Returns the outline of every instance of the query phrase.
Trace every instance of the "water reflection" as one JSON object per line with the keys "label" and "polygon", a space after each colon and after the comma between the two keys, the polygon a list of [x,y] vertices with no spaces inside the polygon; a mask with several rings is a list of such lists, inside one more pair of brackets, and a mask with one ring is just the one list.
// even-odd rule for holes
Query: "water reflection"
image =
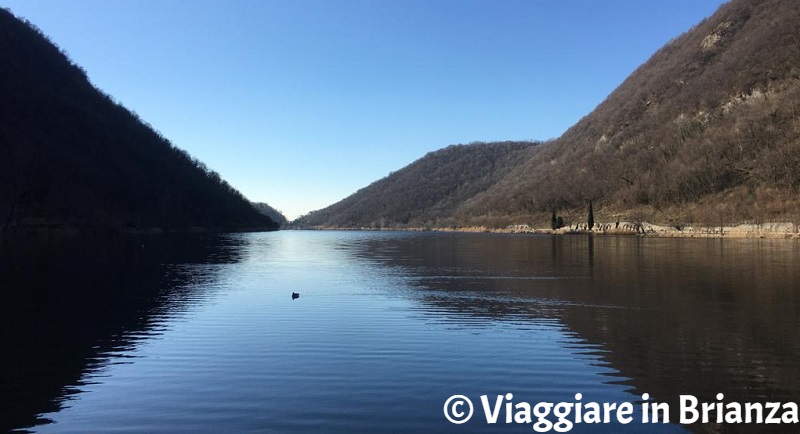
{"label": "water reflection", "polygon": [[[46,423],[38,414],[59,411],[73,395],[93,380],[93,375],[109,362],[124,363],[140,340],[159,335],[165,321],[181,313],[187,304],[196,303],[208,295],[197,293],[198,284],[214,280],[214,267],[209,265],[239,261],[246,239],[240,236],[177,236],[83,237],[40,236],[0,238],[0,319],[2,326],[0,343],[0,431]],[[195,268],[191,264],[205,264]]]}
{"label": "water reflection", "polygon": [[[0,275],[2,294],[2,406],[2,429],[41,423],[35,415],[49,414],[57,423],[38,427],[41,432],[131,431],[142,432],[453,432],[442,415],[442,403],[455,392],[473,396],[511,392],[526,400],[569,401],[577,391],[598,402],[634,401],[642,391],[672,405],[679,394],[693,394],[707,401],[720,391],[730,400],[798,400],[798,263],[800,248],[793,242],[762,240],[668,240],[613,237],[379,233],[285,232],[219,236],[3,241]],[[531,432],[531,426],[486,425],[475,421],[458,427],[459,432]],[[591,427],[602,431],[642,431],[635,425]],[[708,427],[697,430],[728,431],[738,427]],[[682,427],[646,427],[671,432]],[[76,401],[67,398],[78,391],[84,391]]]}
{"label": "water reflection", "polygon": [[[741,240],[645,239],[634,237],[562,237],[430,234],[424,240],[405,237],[381,237],[364,244],[359,255],[389,267],[401,269],[421,291],[410,296],[418,301],[421,309],[440,319],[442,310],[492,321],[536,324],[551,319],[564,324],[578,339],[598,348],[603,360],[618,371],[609,382],[624,381],[636,395],[647,392],[658,401],[670,403],[672,420],[678,420],[678,395],[693,394],[703,402],[714,402],[716,393],[724,392],[726,401],[800,401],[800,338],[797,333],[800,326],[800,248],[795,242],[779,240]],[[696,428],[705,431],[739,431],[743,427],[710,425]],[[764,432],[764,426],[750,428]]]}

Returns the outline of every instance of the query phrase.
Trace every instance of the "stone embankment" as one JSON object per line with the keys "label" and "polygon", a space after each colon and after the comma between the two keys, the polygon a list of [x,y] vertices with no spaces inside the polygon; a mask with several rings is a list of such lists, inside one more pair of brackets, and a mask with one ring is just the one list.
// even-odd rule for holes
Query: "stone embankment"
{"label": "stone embankment", "polygon": [[[734,226],[718,226],[714,227],[700,226],[662,226],[644,222],[597,223],[590,231],[587,225],[576,224],[555,230],[549,229],[539,229],[533,228],[528,225],[512,225],[502,230],[489,232],[574,234],[581,233],[631,235],[662,237],[729,238],[795,238],[800,239],[800,226],[793,223],[779,223],[745,224]],[[469,231],[475,231],[473,227]]]}

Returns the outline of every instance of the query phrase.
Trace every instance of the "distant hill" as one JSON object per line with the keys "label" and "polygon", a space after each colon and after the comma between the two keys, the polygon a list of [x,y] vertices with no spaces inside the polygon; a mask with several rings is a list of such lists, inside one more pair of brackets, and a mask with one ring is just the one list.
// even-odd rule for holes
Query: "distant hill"
{"label": "distant hill", "polygon": [[467,145],[455,145],[433,152],[327,208],[313,212],[297,220],[292,224],[302,227],[329,226],[363,228],[445,226],[458,223],[453,217],[453,211],[467,200],[498,182],[514,167],[522,163],[536,148],[537,142],[497,142],[493,143],[475,143]]}
{"label": "distant hill", "polygon": [[93,86],[82,69],[73,63],[33,25],[16,18],[10,11],[0,9],[0,156],[0,231],[70,228],[120,231],[157,229],[175,231],[199,229],[226,230],[278,228],[276,222],[258,212],[242,195],[203,164],[172,144],[135,115]]}
{"label": "distant hill", "polygon": [[261,213],[267,216],[275,222],[282,226],[286,224],[288,220],[282,213],[266,203],[260,202],[256,202],[252,205]]}
{"label": "distant hill", "polygon": [[[631,74],[605,101],[556,140],[543,145],[523,159],[498,157],[499,164],[508,165],[491,169],[502,176],[467,194],[439,196],[439,200],[448,203],[447,211],[435,213],[440,220],[461,225],[481,224],[491,226],[530,222],[546,228],[553,208],[573,220],[584,218],[588,201],[593,201],[597,219],[633,218],[678,225],[686,222],[712,224],[741,222],[790,221],[800,224],[800,8],[795,0],[730,0],[713,15],[671,41]],[[357,194],[314,215],[313,223],[339,225],[362,224],[362,216],[379,216],[387,205],[374,199],[366,203],[356,199],[366,195]],[[380,182],[384,190],[393,190],[392,197],[424,197],[431,188],[450,191],[431,180],[391,177]],[[427,221],[427,207],[396,205],[390,215],[404,217],[399,221]],[[446,169],[430,165],[428,170],[445,170],[460,173],[475,169],[453,161]]]}

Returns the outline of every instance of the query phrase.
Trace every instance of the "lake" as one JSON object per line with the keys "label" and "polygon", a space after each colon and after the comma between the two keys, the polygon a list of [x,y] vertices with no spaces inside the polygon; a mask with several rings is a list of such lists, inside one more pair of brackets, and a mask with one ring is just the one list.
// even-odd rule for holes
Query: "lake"
{"label": "lake", "polygon": [[[750,402],[800,402],[800,243],[790,240],[699,239],[434,233],[283,231],[274,233],[0,239],[0,288],[2,292],[0,430],[43,433],[132,432],[340,433],[533,432],[537,417],[525,421],[526,405],[571,403],[571,432],[765,432],[765,426],[710,422],[680,425],[679,396],[691,395],[701,402]],[[630,424],[620,423],[615,410],[609,422],[592,423],[592,403],[631,407]],[[645,392],[648,404],[666,403],[671,423],[642,423]],[[448,399],[455,394],[469,398],[475,408],[471,420],[459,425],[448,422],[444,408],[454,420],[467,415],[468,405]],[[776,432],[797,432],[798,424],[769,426]],[[488,424],[483,395],[498,422]],[[574,424],[578,402],[587,420]],[[506,423],[506,403],[512,411],[512,423]]]}

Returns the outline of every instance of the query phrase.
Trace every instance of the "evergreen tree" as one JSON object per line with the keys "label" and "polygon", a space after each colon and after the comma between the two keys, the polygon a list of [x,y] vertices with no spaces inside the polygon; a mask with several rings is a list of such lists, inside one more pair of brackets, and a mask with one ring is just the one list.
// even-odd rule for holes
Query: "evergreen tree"
{"label": "evergreen tree", "polygon": [[592,202],[590,199],[589,203],[588,220],[588,229],[592,231],[594,224],[594,218],[593,211]]}

